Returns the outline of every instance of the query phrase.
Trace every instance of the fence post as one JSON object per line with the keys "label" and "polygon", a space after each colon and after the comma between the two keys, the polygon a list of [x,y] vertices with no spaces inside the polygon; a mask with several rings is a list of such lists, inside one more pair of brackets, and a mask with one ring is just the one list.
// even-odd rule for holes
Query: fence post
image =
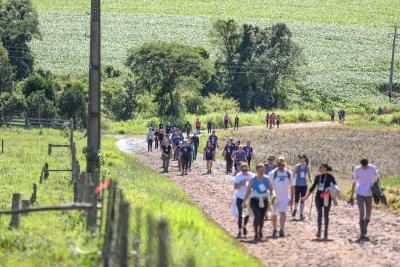
{"label": "fence post", "polygon": [[158,267],[168,267],[168,238],[169,240],[168,233],[168,226],[166,221],[165,220],[161,220],[158,225],[159,239],[159,258]]}
{"label": "fence post", "polygon": [[[24,209],[28,209],[30,205],[30,200],[22,200],[22,207],[23,211]],[[23,213],[20,215],[24,215],[24,216],[28,214],[29,213]]]}
{"label": "fence post", "polygon": [[136,228],[134,240],[133,245],[133,249],[135,253],[134,256],[134,267],[139,267],[140,248],[141,238],[141,210],[142,209],[138,208],[136,210],[136,217],[135,215],[136,221]]}
{"label": "fence post", "polygon": [[77,202],[83,202],[84,196],[84,186],[86,178],[86,174],[87,173],[83,172],[80,175],[79,180],[77,182]]}
{"label": "fence post", "polygon": [[92,206],[91,208],[87,210],[87,230],[90,230],[93,234],[96,232],[97,224],[97,196],[95,193],[96,186],[94,185],[89,185],[88,188],[87,202],[92,204]]}
{"label": "fence post", "polygon": [[4,154],[4,139],[2,139],[1,142],[1,153]]}
{"label": "fence post", "polygon": [[[12,197],[12,210],[17,210],[20,208],[21,194],[22,193],[14,193]],[[17,213],[13,213],[11,217],[10,227],[13,228],[17,228],[19,227],[20,219],[19,214]]]}
{"label": "fence post", "polygon": [[149,213],[147,216],[147,243],[146,247],[147,247],[145,258],[146,259],[145,263],[145,267],[151,267],[155,266],[155,262],[153,258],[154,254],[153,255],[154,239],[154,235],[155,229],[154,225],[154,221],[151,215]]}
{"label": "fence post", "polygon": [[116,183],[112,182],[111,183],[108,192],[107,210],[106,217],[105,236],[102,253],[103,255],[103,265],[104,267],[108,267],[109,265],[110,254],[111,246],[111,241],[113,237],[113,231],[112,225],[114,221],[114,211],[115,193]]}
{"label": "fence post", "polygon": [[30,204],[32,204],[36,202],[37,196],[37,187],[36,183],[33,183],[33,191],[31,195],[30,202]]}
{"label": "fence post", "polygon": [[119,210],[119,218],[118,222],[119,234],[118,238],[119,242],[119,249],[118,247],[119,255],[119,266],[122,267],[128,267],[128,248],[129,220],[130,208],[129,203],[126,202],[121,199]]}
{"label": "fence post", "polygon": [[48,144],[48,155],[51,155],[52,151],[52,145],[50,144]]}

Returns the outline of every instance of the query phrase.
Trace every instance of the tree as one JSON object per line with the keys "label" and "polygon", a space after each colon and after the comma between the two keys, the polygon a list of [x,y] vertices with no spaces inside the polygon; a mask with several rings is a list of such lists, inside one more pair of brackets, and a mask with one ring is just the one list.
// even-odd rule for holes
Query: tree
{"label": "tree", "polygon": [[86,88],[86,84],[82,82],[76,80],[74,81],[70,81],[66,83],[62,91],[57,98],[57,103],[59,110],[60,115],[68,119],[73,118],[75,126],[79,124],[85,127],[86,125],[86,114],[87,98],[85,95]]}
{"label": "tree", "polygon": [[204,86],[208,83],[212,70],[212,65],[205,50],[175,43],[157,43],[153,44],[146,44],[137,49],[130,49],[126,65],[132,72],[138,82],[140,87],[151,92],[154,92],[156,96],[155,101],[160,105],[159,113],[162,115],[171,115],[178,118],[184,116],[181,101],[181,92],[177,89],[177,85],[184,80],[185,77],[192,77],[198,80]]}
{"label": "tree", "polygon": [[0,41],[0,93],[5,92],[11,92],[13,80],[14,78],[14,73],[12,65],[10,63],[7,51],[2,45]]}
{"label": "tree", "polygon": [[27,107],[27,114],[29,117],[42,118],[47,118],[51,119],[59,117],[58,116],[58,111],[56,107],[54,102],[45,97],[45,93],[42,91],[32,92],[26,99]]}
{"label": "tree", "polygon": [[41,70],[29,76],[26,80],[22,82],[22,91],[26,97],[29,97],[32,93],[39,92],[39,91],[43,92],[46,98],[52,101],[56,101],[56,92],[60,89],[56,79],[50,72],[45,72]]}
{"label": "tree", "polygon": [[33,71],[33,56],[28,44],[32,39],[40,37],[38,16],[32,5],[31,0],[8,0],[3,6],[0,2],[0,39],[4,46],[8,51],[10,62],[15,67],[17,80],[21,80],[28,76]]}
{"label": "tree", "polygon": [[22,116],[25,112],[27,107],[26,106],[26,102],[25,98],[23,94],[17,92],[13,93],[6,92],[2,92],[1,94],[0,92],[0,116]]}
{"label": "tree", "polygon": [[233,20],[225,21],[219,20],[214,23],[211,33],[211,38],[218,48],[218,58],[216,65],[218,80],[228,95],[233,97],[240,102],[241,109],[245,110],[254,109],[258,106],[265,108],[284,107],[288,105],[288,98],[291,93],[299,91],[293,89],[292,85],[297,79],[297,68],[302,65],[304,61],[301,50],[293,41],[291,32],[287,26],[281,23],[262,29],[256,26],[245,24],[240,28]]}

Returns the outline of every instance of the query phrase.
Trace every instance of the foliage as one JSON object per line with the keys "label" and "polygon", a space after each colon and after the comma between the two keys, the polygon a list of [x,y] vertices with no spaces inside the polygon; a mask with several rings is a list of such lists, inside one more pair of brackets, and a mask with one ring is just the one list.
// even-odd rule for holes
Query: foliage
{"label": "foliage", "polygon": [[58,107],[60,111],[61,116],[68,119],[73,118],[75,126],[80,125],[84,127],[86,126],[87,112],[87,97],[84,92],[87,91],[86,86],[83,82],[77,81],[71,81],[67,82],[60,94],[58,95],[57,100]]}
{"label": "foliage", "polygon": [[26,110],[27,109],[26,102],[24,95],[20,93],[16,92],[12,93],[4,92],[0,94],[0,115],[3,116],[22,116]]}
{"label": "foliage", "polygon": [[58,111],[53,100],[48,99],[43,91],[37,91],[32,93],[26,98],[27,108],[27,115],[28,117],[39,118],[48,118],[52,119],[58,117]]}
{"label": "foliage", "polygon": [[16,74],[16,78],[20,80],[28,76],[33,71],[33,56],[28,43],[35,38],[40,38],[39,25],[38,16],[32,5],[31,0],[7,0],[4,5],[0,5],[0,39],[4,46],[8,51],[10,58],[10,63],[15,66]]}
{"label": "foliage", "polygon": [[287,104],[290,91],[286,89],[289,81],[295,81],[295,77],[298,72],[298,68],[302,65],[303,59],[301,50],[293,40],[291,31],[285,24],[279,23],[264,29],[249,24],[245,24],[241,27],[233,20],[226,21],[222,20],[218,20],[213,25],[213,29],[211,33],[211,38],[218,46],[219,51],[218,55],[219,57],[215,64],[218,76],[222,86],[228,94],[239,101],[242,110],[256,109],[257,107],[270,108],[288,108]]}
{"label": "foliage", "polygon": [[0,42],[0,93],[5,92],[11,92],[14,76],[14,70],[11,64],[10,63],[7,50],[2,46],[1,41]]}
{"label": "foliage", "polygon": [[174,43],[162,43],[146,44],[139,48],[129,50],[126,65],[132,72],[139,83],[140,87],[156,94],[155,100],[159,105],[159,114],[172,115],[179,118],[184,115],[184,110],[181,104],[181,92],[177,89],[177,85],[185,80],[186,77],[193,77],[203,84],[208,82],[211,72],[211,66],[210,61],[206,59],[203,50],[199,50],[192,47]]}
{"label": "foliage", "polygon": [[60,89],[55,77],[51,73],[47,72],[40,71],[33,74],[28,77],[21,83],[21,87],[22,91],[27,98],[33,93],[38,92],[43,92],[44,96],[51,101],[55,101],[56,97],[56,92]]}

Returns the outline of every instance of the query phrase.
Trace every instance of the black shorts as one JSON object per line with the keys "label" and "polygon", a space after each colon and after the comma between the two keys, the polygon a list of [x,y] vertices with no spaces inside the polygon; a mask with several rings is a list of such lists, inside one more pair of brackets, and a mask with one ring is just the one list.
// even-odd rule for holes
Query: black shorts
{"label": "black shorts", "polygon": [[213,160],[213,155],[206,155],[205,158],[207,161],[212,160]]}
{"label": "black shorts", "polygon": [[295,186],[295,202],[297,203],[299,202],[301,197],[304,197],[307,193],[307,186]]}

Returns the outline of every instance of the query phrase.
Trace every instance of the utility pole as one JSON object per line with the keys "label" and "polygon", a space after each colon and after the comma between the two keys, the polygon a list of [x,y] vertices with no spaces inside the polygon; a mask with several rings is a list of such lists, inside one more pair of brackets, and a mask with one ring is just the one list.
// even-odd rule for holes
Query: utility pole
{"label": "utility pole", "polygon": [[[88,114],[87,137],[87,172],[94,175],[96,169],[99,169],[100,165],[99,152],[100,154],[100,105],[101,69],[101,55],[100,48],[101,50],[100,32],[101,34],[100,25],[100,14],[101,0],[91,0],[90,39],[90,55],[89,78],[89,91]],[[98,177],[94,177],[95,181],[98,181]]]}
{"label": "utility pole", "polygon": [[389,99],[391,103],[392,101],[393,85],[394,67],[395,55],[396,43],[396,39],[400,36],[397,32],[398,29],[397,24],[394,28],[394,34],[392,34],[388,35],[391,36],[393,35],[393,45],[392,49],[391,66],[390,70],[389,87]]}

